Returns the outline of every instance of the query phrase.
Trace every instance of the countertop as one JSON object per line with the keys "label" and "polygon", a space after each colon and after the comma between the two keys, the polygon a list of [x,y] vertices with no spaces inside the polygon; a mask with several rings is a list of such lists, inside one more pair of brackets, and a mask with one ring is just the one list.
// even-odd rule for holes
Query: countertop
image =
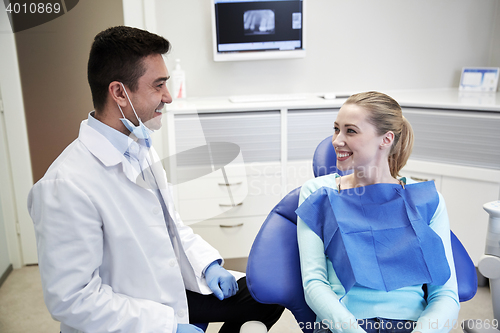
{"label": "countertop", "polygon": [[[192,113],[198,113],[248,111],[270,110],[293,109],[326,108],[340,108],[347,98],[340,98],[328,99],[322,98],[326,94],[319,93],[317,94],[309,93],[300,95],[304,98],[297,100],[275,101],[243,102],[234,103],[229,100],[229,96],[225,97],[206,97],[179,99],[175,100],[172,104],[167,105],[166,112],[174,112],[175,114]],[[500,92],[493,93],[471,92],[459,91],[457,87],[445,89],[392,91],[384,91],[389,95],[398,101],[402,107],[460,110],[495,112],[500,112]]]}

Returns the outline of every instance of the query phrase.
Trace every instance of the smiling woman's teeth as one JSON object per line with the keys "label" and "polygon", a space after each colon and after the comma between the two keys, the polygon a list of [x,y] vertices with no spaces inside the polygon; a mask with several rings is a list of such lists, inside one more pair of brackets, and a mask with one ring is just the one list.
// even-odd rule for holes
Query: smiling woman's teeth
{"label": "smiling woman's teeth", "polygon": [[338,156],[340,158],[346,157],[350,155],[349,153],[339,153]]}

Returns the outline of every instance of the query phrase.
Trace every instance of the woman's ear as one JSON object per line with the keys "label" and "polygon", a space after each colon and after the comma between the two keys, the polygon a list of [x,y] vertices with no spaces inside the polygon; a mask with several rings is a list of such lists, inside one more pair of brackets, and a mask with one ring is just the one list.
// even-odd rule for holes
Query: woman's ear
{"label": "woman's ear", "polygon": [[114,101],[116,103],[122,107],[126,107],[127,105],[126,97],[122,86],[119,81],[114,81],[110,83],[108,87],[108,91],[110,96]]}
{"label": "woman's ear", "polygon": [[389,131],[383,135],[382,138],[382,142],[380,145],[380,149],[384,149],[391,148],[392,145],[394,141],[395,136],[393,132],[391,131]]}

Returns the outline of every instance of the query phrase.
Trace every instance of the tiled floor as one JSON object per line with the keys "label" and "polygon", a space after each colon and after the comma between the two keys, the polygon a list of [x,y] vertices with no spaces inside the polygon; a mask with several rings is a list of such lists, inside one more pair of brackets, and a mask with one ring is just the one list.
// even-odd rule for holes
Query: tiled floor
{"label": "tiled floor", "polygon": [[[13,271],[0,289],[0,333],[54,333],[59,332],[59,323],[53,320],[44,305],[38,268],[37,266],[31,266],[18,269]],[[478,290],[477,295],[470,301],[461,304],[461,309],[459,317],[459,321],[466,319],[493,319],[493,314],[489,288],[483,287]],[[270,331],[270,333],[301,333],[291,313],[286,311],[278,322]],[[207,333],[216,333],[221,325],[216,323],[209,326]],[[460,332],[458,328],[455,332]]]}

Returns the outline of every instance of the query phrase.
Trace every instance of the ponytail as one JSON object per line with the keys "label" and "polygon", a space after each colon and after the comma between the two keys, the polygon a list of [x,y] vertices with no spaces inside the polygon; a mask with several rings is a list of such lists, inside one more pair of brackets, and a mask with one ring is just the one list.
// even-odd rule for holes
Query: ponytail
{"label": "ponytail", "polygon": [[414,138],[414,134],[411,125],[406,118],[402,115],[401,130],[398,137],[396,134],[397,139],[393,144],[389,158],[389,166],[392,177],[396,178],[400,176],[399,172],[406,164],[411,154],[413,146]]}

